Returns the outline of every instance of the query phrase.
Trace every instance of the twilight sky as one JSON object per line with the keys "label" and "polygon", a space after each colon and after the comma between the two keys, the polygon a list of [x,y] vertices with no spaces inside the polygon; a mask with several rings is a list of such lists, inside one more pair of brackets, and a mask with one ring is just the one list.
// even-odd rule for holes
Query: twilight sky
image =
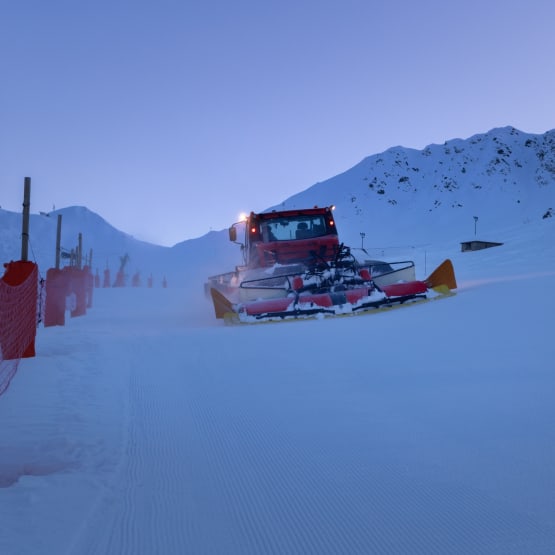
{"label": "twilight sky", "polygon": [[419,149],[454,138],[464,138],[509,124],[527,133],[542,133],[555,127],[555,75],[553,27],[555,3],[550,0],[381,1],[363,0],[48,0],[0,0],[0,207],[21,211],[24,176],[32,177],[31,212],[84,204],[121,230],[151,242],[168,245],[229,226],[242,211],[260,211],[349,168],[367,156],[398,145]]}

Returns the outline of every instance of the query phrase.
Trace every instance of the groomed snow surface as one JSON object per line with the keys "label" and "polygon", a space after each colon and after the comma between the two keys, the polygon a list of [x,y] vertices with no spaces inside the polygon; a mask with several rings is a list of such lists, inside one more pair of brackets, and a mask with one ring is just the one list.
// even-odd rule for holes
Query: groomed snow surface
{"label": "groomed snow surface", "polygon": [[30,554],[441,554],[555,554],[555,342],[553,334],[555,259],[550,225],[527,238],[516,232],[504,246],[473,253],[460,253],[456,244],[426,258],[438,264],[446,254],[453,259],[460,287],[455,297],[371,315],[296,322],[229,327],[214,319],[200,283],[181,288],[95,290],[94,305],[83,318],[67,319],[65,327],[38,329],[36,358],[23,360],[14,381],[0,400],[0,554]]}

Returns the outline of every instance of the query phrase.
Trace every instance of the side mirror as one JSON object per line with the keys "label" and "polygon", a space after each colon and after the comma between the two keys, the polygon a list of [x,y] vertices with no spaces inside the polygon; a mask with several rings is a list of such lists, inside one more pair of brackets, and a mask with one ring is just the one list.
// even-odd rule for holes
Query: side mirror
{"label": "side mirror", "polygon": [[235,227],[233,226],[229,228],[229,240],[232,242],[236,242],[237,238],[237,231]]}

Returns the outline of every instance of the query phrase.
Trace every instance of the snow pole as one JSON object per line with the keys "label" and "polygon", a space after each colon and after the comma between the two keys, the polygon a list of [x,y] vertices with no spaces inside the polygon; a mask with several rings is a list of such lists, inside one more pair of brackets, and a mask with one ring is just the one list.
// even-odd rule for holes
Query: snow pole
{"label": "snow pole", "polygon": [[83,264],[82,257],[82,234],[83,233],[79,232],[78,237],[77,259],[77,268],[80,269],[82,268],[82,262]]}
{"label": "snow pole", "polygon": [[55,260],[55,269],[58,270],[60,269],[61,243],[61,238],[62,218],[62,214],[58,214],[57,221],[56,247]]}
{"label": "snow pole", "polygon": [[28,261],[28,253],[29,231],[30,209],[30,201],[31,181],[31,177],[24,177],[24,196],[23,207],[22,230],[22,237],[21,260],[24,261]]}

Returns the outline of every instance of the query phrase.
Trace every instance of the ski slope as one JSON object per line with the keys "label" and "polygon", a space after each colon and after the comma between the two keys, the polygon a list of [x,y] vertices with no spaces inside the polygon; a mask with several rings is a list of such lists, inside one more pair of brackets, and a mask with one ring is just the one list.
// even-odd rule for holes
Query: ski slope
{"label": "ski slope", "polygon": [[503,247],[469,254],[446,249],[433,255],[452,257],[460,284],[456,297],[367,316],[231,327],[214,320],[200,283],[187,288],[95,290],[94,306],[85,317],[68,320],[66,327],[38,329],[36,358],[23,360],[10,388],[0,399],[0,552],[4,555],[48,553],[89,555],[212,554],[446,554],[546,554],[555,552],[555,344],[553,337],[555,257],[551,226],[542,222],[526,236],[516,232]]}

